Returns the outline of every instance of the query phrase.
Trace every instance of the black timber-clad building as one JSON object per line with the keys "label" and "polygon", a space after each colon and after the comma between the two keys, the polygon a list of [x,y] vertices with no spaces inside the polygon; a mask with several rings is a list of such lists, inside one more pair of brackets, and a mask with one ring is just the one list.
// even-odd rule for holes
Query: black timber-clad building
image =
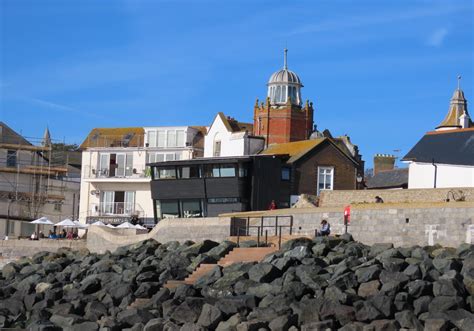
{"label": "black timber-clad building", "polygon": [[156,221],[162,218],[177,217],[210,217],[229,212],[260,210],[267,210],[273,199],[279,208],[289,207],[290,193],[290,169],[285,166],[285,160],[272,155],[256,155],[239,157],[211,158],[160,162],[148,164],[152,171],[151,192],[154,203],[154,216]]}

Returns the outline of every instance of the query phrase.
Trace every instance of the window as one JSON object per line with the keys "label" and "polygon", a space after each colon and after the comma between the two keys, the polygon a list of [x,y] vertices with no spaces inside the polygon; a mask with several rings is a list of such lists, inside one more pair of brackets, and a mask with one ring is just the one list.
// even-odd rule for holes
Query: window
{"label": "window", "polygon": [[234,177],[236,176],[235,165],[221,165],[220,170],[220,177]]}
{"label": "window", "polygon": [[158,168],[158,174],[157,178],[162,179],[176,179],[176,170],[173,166],[173,168]]}
{"label": "window", "polygon": [[236,165],[232,164],[228,165],[207,165],[205,168],[205,177],[235,177],[236,175]]}
{"label": "window", "polygon": [[183,199],[182,204],[183,217],[187,218],[194,217],[200,217],[202,216],[201,205],[201,201],[199,200],[184,200]]}
{"label": "window", "polygon": [[12,150],[8,150],[7,153],[6,166],[9,167],[16,167],[17,165],[17,155],[16,151]]}
{"label": "window", "polygon": [[221,141],[215,141],[214,143],[214,147],[213,156],[215,157],[219,157],[221,154]]}
{"label": "window", "polygon": [[245,164],[239,164],[239,177],[246,177],[248,173],[247,165]]}
{"label": "window", "polygon": [[62,209],[62,203],[58,202],[59,203],[55,203],[54,206],[54,211],[59,211],[59,213]]}
{"label": "window", "polygon": [[184,147],[185,145],[185,131],[183,130],[177,130],[176,133],[176,146],[179,147]]}
{"label": "window", "polygon": [[319,195],[321,190],[332,190],[333,188],[334,167],[318,167],[318,181],[317,194]]}
{"label": "window", "polygon": [[277,86],[276,90],[275,101],[275,102],[279,103],[277,102],[280,102],[281,96],[281,86]]}
{"label": "window", "polygon": [[167,147],[176,147],[176,131],[172,130],[168,130],[170,131],[167,131]]}
{"label": "window", "polygon": [[281,170],[281,180],[285,181],[289,181],[290,179],[290,172],[291,174],[290,168],[284,167]]}
{"label": "window", "polygon": [[158,203],[160,203],[160,207],[161,215],[162,218],[178,218],[179,216],[179,201],[177,200],[162,200]]}
{"label": "window", "polygon": [[131,176],[133,172],[133,154],[129,153],[128,154],[122,153],[116,155],[116,176],[119,177],[124,177]]}
{"label": "window", "polygon": [[160,131],[157,131],[157,142],[156,146],[159,147],[165,147],[166,145],[166,131],[162,130],[158,130]]}
{"label": "window", "polygon": [[182,166],[184,167],[180,167],[179,170],[180,178],[184,179],[195,178],[200,178],[200,170],[199,166]]}
{"label": "window", "polygon": [[151,147],[156,147],[156,142],[157,144],[156,137],[157,139],[156,131],[149,131],[148,134],[148,146]]}

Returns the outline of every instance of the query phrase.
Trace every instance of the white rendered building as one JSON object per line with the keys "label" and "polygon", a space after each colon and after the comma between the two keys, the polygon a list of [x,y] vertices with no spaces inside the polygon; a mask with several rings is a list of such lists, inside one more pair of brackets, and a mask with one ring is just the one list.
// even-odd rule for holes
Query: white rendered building
{"label": "white rendered building", "polygon": [[79,216],[82,223],[90,223],[99,220],[105,223],[117,224],[135,219],[149,225],[153,224],[154,211],[150,190],[150,174],[146,164],[152,162],[191,159],[203,155],[203,145],[205,128],[185,126],[177,127],[101,128],[93,129],[81,146],[82,151],[82,158],[81,195]]}
{"label": "white rendered building", "polygon": [[409,163],[409,169],[408,188],[439,188],[474,187],[474,126],[469,116],[467,109],[467,103],[462,90],[458,87],[454,93],[450,103],[450,108],[448,114],[441,124],[434,131],[426,133],[422,138],[402,160]]}
{"label": "white rendered building", "polygon": [[226,116],[220,111],[216,116],[205,137],[204,150],[204,157],[218,157],[237,156],[254,155],[261,151],[264,147],[264,138],[258,137],[252,135],[253,128],[253,124],[239,122],[232,118]]}

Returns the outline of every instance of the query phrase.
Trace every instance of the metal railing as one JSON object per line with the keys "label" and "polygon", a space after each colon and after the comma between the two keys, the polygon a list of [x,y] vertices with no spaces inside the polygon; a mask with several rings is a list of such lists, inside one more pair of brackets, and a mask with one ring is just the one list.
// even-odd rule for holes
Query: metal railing
{"label": "metal railing", "polygon": [[[265,246],[268,246],[268,241],[269,229],[274,231],[274,236],[278,236],[278,248],[281,249],[282,233],[282,228],[289,228],[289,235],[292,235],[293,221],[293,216],[289,215],[290,216],[262,216],[257,218],[253,217],[240,218],[234,217],[231,220],[231,236],[237,236],[237,245],[240,246],[240,237],[247,237],[251,235],[251,229],[257,229],[257,247],[261,246],[260,245],[261,237],[265,237]],[[251,225],[251,219],[257,219],[261,225]],[[289,220],[289,224],[285,225],[281,225],[282,218]],[[274,224],[269,225],[265,225],[265,220],[274,220]]]}
{"label": "metal railing", "polygon": [[88,216],[100,216],[119,215],[130,216],[143,214],[144,212],[143,208],[139,204],[128,202],[105,202],[101,203],[92,205],[92,209]]}
{"label": "metal railing", "polygon": [[83,166],[83,175],[82,175],[84,179],[89,179],[112,178],[145,178],[150,177],[150,171],[143,167],[128,167],[124,169],[122,168],[116,168],[112,169],[108,167],[106,168],[101,168],[90,166]]}

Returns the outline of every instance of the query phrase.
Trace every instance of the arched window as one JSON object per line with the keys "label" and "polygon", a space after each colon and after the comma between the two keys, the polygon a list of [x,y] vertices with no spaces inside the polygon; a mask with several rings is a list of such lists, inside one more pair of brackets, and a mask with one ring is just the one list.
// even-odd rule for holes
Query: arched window
{"label": "arched window", "polygon": [[281,86],[277,86],[276,89],[275,102],[280,102],[281,96]]}
{"label": "arched window", "polygon": [[286,86],[282,86],[282,93],[281,102],[286,102],[287,98],[287,88]]}

